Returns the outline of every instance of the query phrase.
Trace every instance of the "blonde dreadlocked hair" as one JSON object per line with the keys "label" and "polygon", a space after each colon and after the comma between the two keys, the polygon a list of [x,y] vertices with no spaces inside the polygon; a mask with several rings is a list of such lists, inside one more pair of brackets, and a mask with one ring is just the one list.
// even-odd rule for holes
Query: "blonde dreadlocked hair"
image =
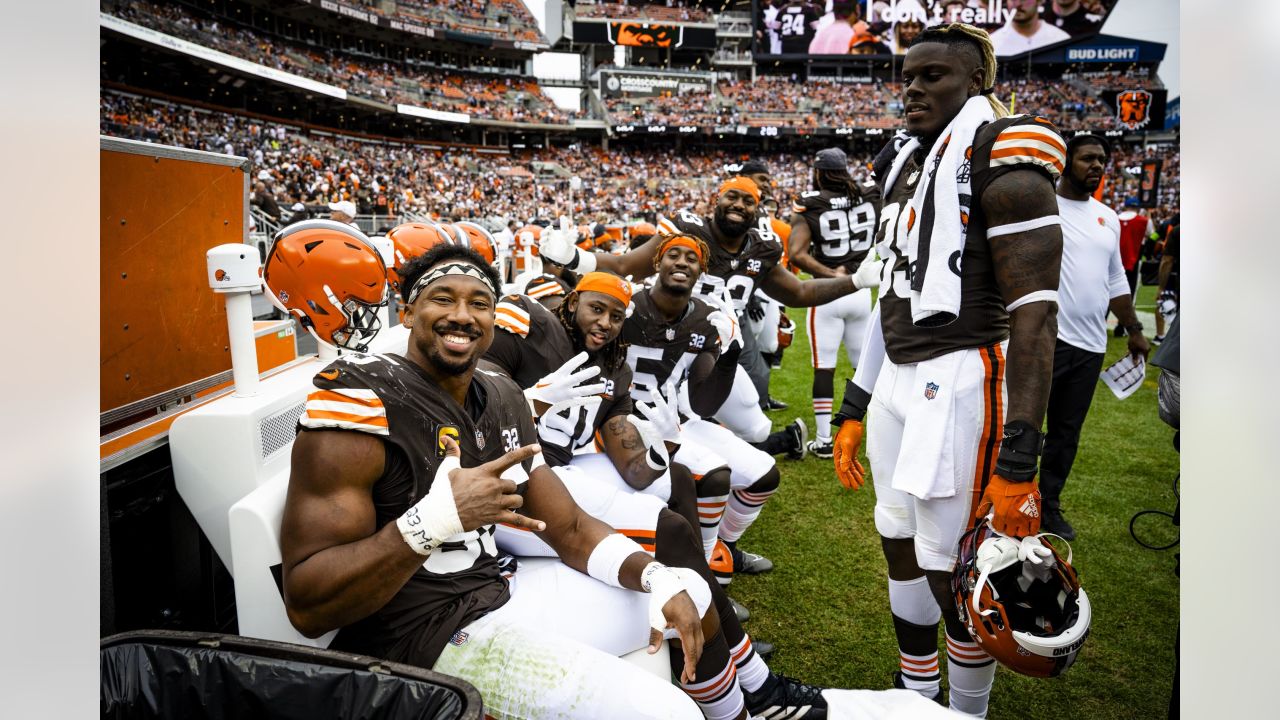
{"label": "blonde dreadlocked hair", "polygon": [[912,45],[928,42],[935,42],[953,46],[962,45],[968,46],[977,51],[983,72],[981,93],[986,96],[997,119],[1010,115],[1009,109],[995,97],[994,91],[997,63],[993,45],[987,32],[975,26],[963,23],[951,23],[926,29],[916,38]]}

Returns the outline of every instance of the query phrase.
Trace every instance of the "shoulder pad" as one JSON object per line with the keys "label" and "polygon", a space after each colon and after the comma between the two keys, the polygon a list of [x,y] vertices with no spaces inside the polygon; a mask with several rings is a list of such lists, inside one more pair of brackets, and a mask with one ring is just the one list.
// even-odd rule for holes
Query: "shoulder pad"
{"label": "shoulder pad", "polygon": [[993,168],[1024,165],[1040,168],[1047,171],[1054,180],[1061,175],[1065,168],[1066,146],[1055,126],[1048,120],[1041,117],[1016,116],[997,121],[992,129],[997,132],[991,147],[989,166]]}
{"label": "shoulder pad", "polygon": [[376,391],[368,386],[360,369],[363,365],[388,362],[380,356],[355,355],[342,358],[318,373],[313,380],[315,388],[307,397],[298,425],[310,429],[340,429],[358,431],[381,436],[390,435],[386,410]]}
{"label": "shoulder pad", "polygon": [[509,296],[499,302],[495,309],[495,325],[504,330],[521,337],[527,337],[530,329],[530,315],[523,302],[517,295],[514,299]]}

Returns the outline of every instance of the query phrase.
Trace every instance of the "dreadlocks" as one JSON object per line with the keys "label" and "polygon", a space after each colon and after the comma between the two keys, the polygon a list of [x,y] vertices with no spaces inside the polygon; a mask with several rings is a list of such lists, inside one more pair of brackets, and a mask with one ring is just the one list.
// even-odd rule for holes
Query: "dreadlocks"
{"label": "dreadlocks", "polygon": [[847,170],[816,170],[816,183],[819,189],[824,189],[834,192],[842,192],[853,200],[863,196],[863,191]]}
{"label": "dreadlocks", "polygon": [[962,23],[951,23],[926,29],[913,41],[912,46],[928,42],[939,43],[953,47],[961,47],[973,50],[983,72],[981,93],[986,96],[997,118],[1009,116],[1009,109],[994,96],[997,64],[993,45],[987,32],[974,26]]}
{"label": "dreadlocks", "polygon": [[[580,293],[575,289],[569,293],[555,311],[556,315],[565,329],[576,348],[585,348],[586,344],[584,334],[578,325],[575,316],[575,312],[569,309],[571,305],[577,308]],[[617,371],[626,360],[627,344],[621,342],[621,332],[620,334],[593,355],[599,358],[603,370],[609,372]]]}

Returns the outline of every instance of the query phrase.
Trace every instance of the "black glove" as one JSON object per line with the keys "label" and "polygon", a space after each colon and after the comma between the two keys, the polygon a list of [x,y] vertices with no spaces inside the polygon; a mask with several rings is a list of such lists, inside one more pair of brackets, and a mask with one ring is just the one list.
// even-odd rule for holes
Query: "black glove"
{"label": "black glove", "polygon": [[753,295],[746,306],[746,311],[750,319],[754,322],[761,322],[765,316],[765,308],[763,302]]}

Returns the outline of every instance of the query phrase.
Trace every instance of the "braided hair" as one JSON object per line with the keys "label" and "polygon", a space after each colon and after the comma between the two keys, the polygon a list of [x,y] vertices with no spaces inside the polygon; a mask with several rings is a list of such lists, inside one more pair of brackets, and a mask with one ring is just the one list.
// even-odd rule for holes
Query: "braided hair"
{"label": "braided hair", "polygon": [[[586,349],[585,337],[576,320],[576,312],[569,309],[571,304],[576,308],[579,304],[581,295],[579,291],[573,290],[566,296],[564,300],[554,312],[576,348]],[[607,372],[613,372],[619,369],[626,361],[627,350],[628,344],[621,342],[621,331],[615,338],[593,354],[599,359],[602,369]]]}
{"label": "braided hair", "polygon": [[963,23],[950,23],[929,28],[923,31],[913,42],[912,46],[928,42],[939,43],[954,47],[967,47],[976,51],[983,72],[981,94],[986,96],[997,118],[1005,117],[1011,114],[1008,108],[995,97],[994,88],[996,77],[997,63],[993,45],[987,32],[975,26]]}
{"label": "braided hair", "polygon": [[820,170],[815,170],[817,185],[820,189],[825,189],[834,192],[843,192],[851,199],[861,199],[864,193],[862,189],[847,170]]}

